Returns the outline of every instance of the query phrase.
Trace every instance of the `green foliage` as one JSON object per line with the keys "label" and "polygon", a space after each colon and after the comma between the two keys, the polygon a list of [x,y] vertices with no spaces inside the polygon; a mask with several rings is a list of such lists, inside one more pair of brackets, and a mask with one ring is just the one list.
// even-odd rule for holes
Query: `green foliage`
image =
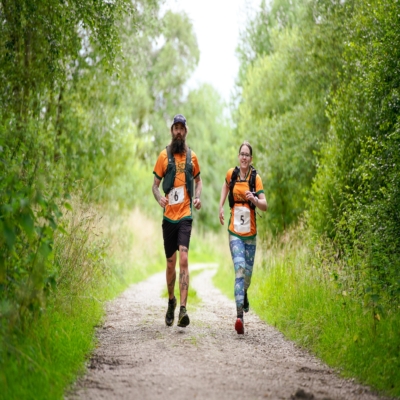
{"label": "green foliage", "polygon": [[[187,17],[168,12],[160,18],[158,1],[116,2],[44,2],[26,1],[0,3],[0,16],[4,22],[0,28],[1,45],[0,50],[1,101],[0,120],[0,300],[1,308],[18,310],[14,315],[16,319],[10,326],[44,307],[46,289],[57,267],[54,257],[54,236],[63,230],[65,211],[70,208],[69,201],[71,194],[81,192],[83,201],[108,201],[131,207],[136,204],[148,205],[150,183],[144,183],[151,172],[148,161],[143,163],[157,138],[154,134],[177,111],[173,108],[181,103],[182,87],[198,60],[197,44]],[[155,46],[155,40],[164,40],[161,46]],[[161,70],[167,74],[160,83]]]}
{"label": "green foliage", "polygon": [[321,164],[313,189],[313,202],[316,206],[310,210],[310,223],[319,232],[326,232],[336,239],[342,248],[345,257],[351,257],[355,254],[362,254],[366,261],[366,282],[360,282],[360,289],[381,290],[391,294],[393,301],[400,295],[399,242],[400,235],[399,192],[399,99],[398,90],[400,82],[396,72],[399,56],[399,28],[398,5],[392,2],[380,1],[371,6],[359,0],[354,9],[354,17],[348,21],[346,32],[348,46],[344,54],[345,66],[340,87],[329,110],[332,127],[332,140],[326,143],[321,159]]}
{"label": "green foliage", "polygon": [[395,298],[399,293],[399,216],[398,167],[399,163],[398,78],[395,72],[399,55],[397,43],[399,22],[397,4],[385,1],[378,2],[372,7],[361,0],[348,2],[317,0],[305,1],[299,0],[294,2],[276,1],[268,8],[263,4],[260,13],[250,25],[244,37],[242,66],[245,72],[240,80],[243,90],[237,116],[239,133],[247,131],[260,157],[256,162],[264,178],[269,209],[265,219],[258,221],[261,231],[282,232],[305,216],[309,226],[317,232],[338,241],[344,258],[361,253],[367,259],[369,287],[379,286]]}
{"label": "green foliage", "polygon": [[232,140],[231,128],[224,116],[224,105],[215,89],[208,85],[203,85],[200,88],[189,93],[187,100],[182,109],[183,114],[188,118],[189,131],[187,139],[189,145],[195,152],[199,159],[203,184],[202,198],[202,207],[199,213],[195,212],[195,217],[199,222],[203,229],[210,229],[217,230],[220,225],[218,216],[220,192],[227,170],[236,163],[236,159],[237,149],[239,145],[236,139]]}
{"label": "green foliage", "polygon": [[160,35],[154,39],[157,45],[152,52],[151,59],[151,65],[149,65],[147,73],[147,79],[149,86],[149,93],[151,97],[151,103],[154,110],[144,122],[145,133],[150,142],[152,149],[157,149],[157,151],[165,145],[164,134],[170,130],[170,122],[174,115],[178,113],[184,103],[183,86],[197,65],[199,60],[199,51],[193,29],[189,19],[185,14],[175,14],[169,11],[165,15],[162,20],[163,28]]}
{"label": "green foliage", "polygon": [[306,201],[310,194],[311,183],[315,175],[317,164],[316,155],[325,139],[328,131],[328,120],[325,115],[327,101],[330,91],[337,86],[337,75],[341,67],[341,54],[343,46],[343,40],[341,31],[342,17],[346,15],[348,4],[334,3],[332,7],[327,6],[332,2],[316,1],[298,1],[294,2],[274,2],[268,16],[267,27],[269,48],[260,49],[260,54],[247,69],[243,83],[242,99],[237,113],[239,134],[245,131],[256,150],[257,165],[265,182],[266,195],[269,205],[269,212],[259,225],[261,229],[282,232],[299,219],[306,209]]}
{"label": "green foliage", "polygon": [[242,86],[245,84],[247,69],[250,66],[259,58],[277,51],[276,45],[273,40],[274,32],[292,28],[301,16],[304,9],[301,1],[276,0],[267,4],[266,0],[261,0],[260,8],[253,18],[248,21],[244,31],[240,32],[240,42],[237,48],[237,52],[240,62],[238,85]]}
{"label": "green foliage", "polygon": [[[52,278],[54,257],[53,247],[55,234],[60,228],[61,208],[68,207],[68,194],[77,175],[73,174],[77,163],[69,163],[81,148],[80,143],[72,145],[63,134],[64,127],[73,124],[79,134],[80,125],[69,122],[64,99],[67,93],[72,96],[71,90],[72,78],[83,59],[82,54],[84,47],[97,46],[99,62],[105,69],[111,67],[118,49],[118,35],[116,21],[131,8],[125,1],[108,2],[42,2],[25,0],[13,2],[0,2],[0,16],[3,22],[0,28],[1,45],[0,50],[0,101],[2,105],[0,112],[0,207],[0,302],[7,311],[15,306],[19,312],[13,315],[17,320],[40,310],[43,302],[43,294]],[[18,322],[11,318],[10,327]]]}

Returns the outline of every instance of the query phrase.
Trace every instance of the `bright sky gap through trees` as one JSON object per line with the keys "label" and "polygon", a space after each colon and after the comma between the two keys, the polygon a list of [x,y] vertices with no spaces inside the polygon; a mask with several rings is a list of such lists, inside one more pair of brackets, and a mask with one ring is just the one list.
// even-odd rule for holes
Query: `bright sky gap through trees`
{"label": "bright sky gap through trees", "polygon": [[220,94],[224,101],[229,101],[233,89],[239,66],[239,62],[235,54],[239,39],[239,32],[245,28],[246,21],[259,6],[261,0],[204,0],[200,1],[192,0],[167,0],[164,5],[164,9],[170,9],[176,12],[183,10],[189,17],[194,27],[200,51],[200,61],[198,66],[188,83],[189,88],[197,87],[201,83],[210,83]]}

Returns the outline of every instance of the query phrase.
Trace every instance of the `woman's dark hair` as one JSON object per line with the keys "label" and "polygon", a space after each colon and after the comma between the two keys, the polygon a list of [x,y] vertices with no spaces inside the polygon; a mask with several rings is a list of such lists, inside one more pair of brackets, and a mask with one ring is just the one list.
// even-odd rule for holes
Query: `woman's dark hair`
{"label": "woman's dark hair", "polygon": [[240,152],[243,146],[246,145],[250,150],[250,156],[252,156],[252,148],[249,142],[248,141],[244,141],[240,146],[239,151],[239,155],[240,153]]}

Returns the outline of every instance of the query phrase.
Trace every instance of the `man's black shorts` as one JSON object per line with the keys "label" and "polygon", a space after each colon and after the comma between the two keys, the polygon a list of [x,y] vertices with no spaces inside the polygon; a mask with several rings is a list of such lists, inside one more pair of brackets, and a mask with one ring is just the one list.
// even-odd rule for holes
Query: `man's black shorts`
{"label": "man's black shorts", "polygon": [[163,220],[162,225],[164,244],[166,258],[170,258],[179,248],[180,245],[189,248],[190,239],[192,227],[192,219],[185,219],[176,223],[172,223],[166,220]]}

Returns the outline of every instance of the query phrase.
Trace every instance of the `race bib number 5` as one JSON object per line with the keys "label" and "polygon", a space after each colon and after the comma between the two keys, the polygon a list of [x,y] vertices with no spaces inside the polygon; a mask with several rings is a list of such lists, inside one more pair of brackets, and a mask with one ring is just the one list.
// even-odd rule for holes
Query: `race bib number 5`
{"label": "race bib number 5", "polygon": [[234,230],[239,233],[249,233],[250,231],[250,209],[246,207],[239,206],[235,206],[234,211]]}
{"label": "race bib number 5", "polygon": [[181,187],[175,188],[172,189],[168,195],[169,205],[173,205],[181,203],[184,201],[184,188],[182,185]]}

